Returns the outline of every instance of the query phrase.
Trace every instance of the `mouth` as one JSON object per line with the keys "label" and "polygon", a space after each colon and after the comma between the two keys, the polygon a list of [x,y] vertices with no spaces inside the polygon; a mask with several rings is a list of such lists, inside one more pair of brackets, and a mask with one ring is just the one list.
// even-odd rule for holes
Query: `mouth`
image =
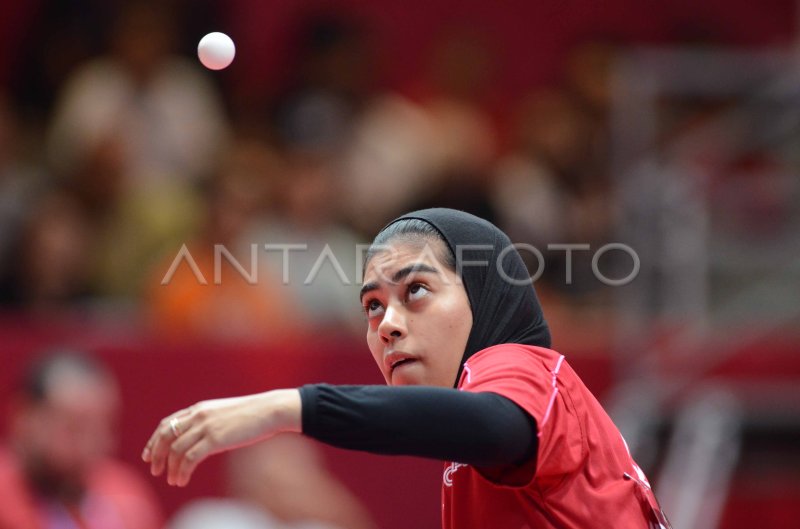
{"label": "mouth", "polygon": [[391,364],[391,369],[393,370],[403,365],[406,365],[416,361],[415,359],[411,358],[406,358],[408,359],[403,359],[395,362]]}
{"label": "mouth", "polygon": [[411,364],[418,361],[418,358],[404,353],[392,353],[387,356],[385,363],[388,368],[390,373],[392,373],[397,369]]}

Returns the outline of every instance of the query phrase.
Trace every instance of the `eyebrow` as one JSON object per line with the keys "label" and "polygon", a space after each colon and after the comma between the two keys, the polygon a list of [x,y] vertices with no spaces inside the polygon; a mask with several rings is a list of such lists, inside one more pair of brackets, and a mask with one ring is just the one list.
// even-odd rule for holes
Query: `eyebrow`
{"label": "eyebrow", "polygon": [[[439,271],[435,268],[423,263],[415,263],[402,268],[394,273],[391,279],[391,283],[398,283],[408,276],[414,273],[430,273],[439,274]],[[367,293],[371,291],[377,290],[379,286],[378,282],[371,282],[363,285],[360,291],[360,300]]]}

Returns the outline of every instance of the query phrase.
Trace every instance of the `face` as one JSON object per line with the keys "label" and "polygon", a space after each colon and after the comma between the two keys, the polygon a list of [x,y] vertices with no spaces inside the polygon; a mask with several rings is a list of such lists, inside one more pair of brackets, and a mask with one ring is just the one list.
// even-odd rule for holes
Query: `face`
{"label": "face", "polygon": [[65,374],[52,384],[45,401],[31,405],[21,417],[18,440],[23,443],[28,457],[33,458],[50,479],[80,484],[95,463],[111,453],[115,443],[115,423],[118,407],[117,387],[108,381],[81,376]]}
{"label": "face", "polygon": [[389,385],[424,385],[453,387],[472,325],[472,315],[467,294],[459,277],[438,258],[444,251],[444,242],[422,239],[418,241],[403,241],[389,244],[366,264],[361,301],[368,320],[367,341],[373,357]]}

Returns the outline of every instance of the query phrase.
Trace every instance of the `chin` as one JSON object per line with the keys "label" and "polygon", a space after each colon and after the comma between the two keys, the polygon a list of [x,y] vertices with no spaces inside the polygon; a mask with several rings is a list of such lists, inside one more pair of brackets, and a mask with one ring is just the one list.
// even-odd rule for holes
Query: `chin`
{"label": "chin", "polygon": [[407,376],[399,375],[393,377],[390,382],[390,385],[395,386],[405,386],[426,385],[426,383],[421,377],[411,376]]}
{"label": "chin", "polygon": [[409,377],[404,377],[400,375],[396,376],[390,373],[389,385],[396,386],[400,386],[413,385],[413,381],[409,380]]}

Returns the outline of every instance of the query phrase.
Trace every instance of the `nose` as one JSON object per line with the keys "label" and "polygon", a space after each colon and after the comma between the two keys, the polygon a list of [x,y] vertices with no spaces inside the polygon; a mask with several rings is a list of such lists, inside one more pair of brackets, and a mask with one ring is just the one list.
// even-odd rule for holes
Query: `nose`
{"label": "nose", "polygon": [[390,304],[385,310],[384,316],[378,326],[378,330],[380,337],[384,344],[388,344],[393,341],[405,337],[407,332],[404,315],[401,310]]}

